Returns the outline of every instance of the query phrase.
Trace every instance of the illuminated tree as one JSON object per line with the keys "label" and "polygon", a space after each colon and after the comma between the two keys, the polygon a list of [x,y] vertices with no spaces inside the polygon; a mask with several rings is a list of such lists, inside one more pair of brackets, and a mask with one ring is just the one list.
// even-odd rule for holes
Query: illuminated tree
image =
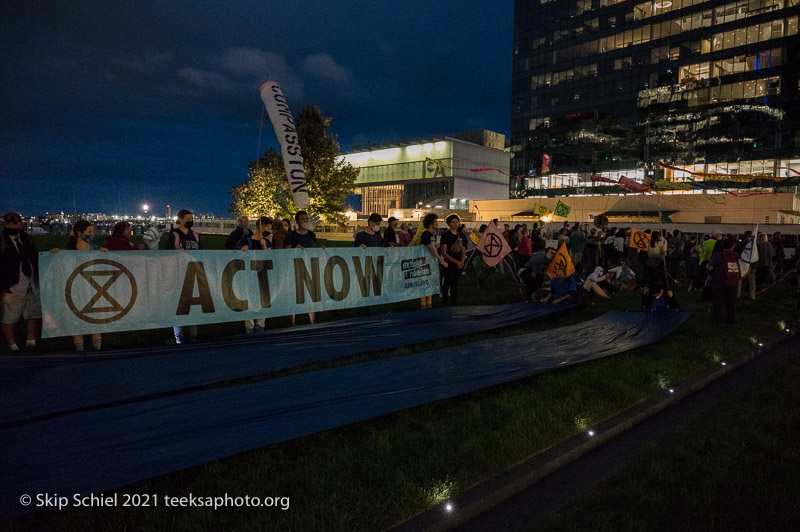
{"label": "illuminated tree", "polygon": [[[332,120],[323,116],[317,106],[310,106],[301,110],[296,119],[298,138],[304,162],[308,192],[312,212],[319,214],[326,223],[339,223],[344,221],[343,211],[346,197],[354,192],[356,179],[360,170],[339,158],[340,148],[335,135],[326,132]],[[271,148],[255,161],[249,162],[248,181],[231,188],[232,201],[229,211],[233,216],[273,214],[277,216],[287,216],[296,211],[284,171],[283,162],[277,149]]]}

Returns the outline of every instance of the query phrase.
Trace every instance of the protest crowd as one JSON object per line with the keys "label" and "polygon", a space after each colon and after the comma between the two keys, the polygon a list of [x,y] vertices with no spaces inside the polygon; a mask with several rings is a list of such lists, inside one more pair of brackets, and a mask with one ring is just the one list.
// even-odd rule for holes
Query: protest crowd
{"label": "protest crowd", "polygon": [[[649,228],[640,229],[592,227],[586,224],[564,222],[562,227],[521,224],[499,226],[497,219],[468,231],[457,214],[450,214],[441,221],[436,213],[427,213],[416,227],[390,216],[384,225],[382,215],[371,213],[364,229],[355,233],[354,248],[424,246],[440,269],[441,305],[457,305],[459,284],[471,269],[481,290],[489,290],[498,275],[508,275],[516,283],[525,300],[547,304],[582,304],[593,298],[612,298],[617,293],[639,291],[643,310],[679,309],[679,292],[699,291],[712,305],[712,319],[734,324],[737,298],[756,299],[759,287],[779,284],[797,291],[800,305],[800,277],[796,273],[800,251],[800,240],[788,259],[781,233],[766,234],[706,235],[700,242],[695,235]],[[32,238],[23,230],[23,218],[18,212],[4,214],[0,254],[0,292],[3,298],[1,327],[10,352],[20,351],[15,329],[20,320],[27,322],[25,348],[35,348],[42,315],[39,293],[38,253]],[[163,249],[191,251],[203,249],[201,234],[193,230],[194,216],[190,210],[179,210],[176,225],[164,237],[156,225],[151,226],[138,246],[131,239],[132,231],[129,222],[118,221],[108,239],[108,249],[99,247],[94,241],[94,226],[87,220],[75,222],[65,249],[80,251],[158,250],[163,239]],[[305,249],[319,246],[314,225],[306,211],[298,211],[293,220],[259,217],[254,223],[246,216],[239,217],[239,226],[227,237],[226,248],[230,250],[254,250]],[[173,343],[194,343],[197,339],[197,326],[174,326]],[[244,321],[244,331],[249,335],[264,330],[265,318]],[[90,343],[95,351],[102,348],[101,334],[92,334]],[[84,351],[84,336],[73,336],[74,350]],[[421,309],[434,307],[434,296],[421,297]],[[370,307],[358,309],[359,315],[369,315]],[[310,323],[314,323],[314,313],[308,313]]]}

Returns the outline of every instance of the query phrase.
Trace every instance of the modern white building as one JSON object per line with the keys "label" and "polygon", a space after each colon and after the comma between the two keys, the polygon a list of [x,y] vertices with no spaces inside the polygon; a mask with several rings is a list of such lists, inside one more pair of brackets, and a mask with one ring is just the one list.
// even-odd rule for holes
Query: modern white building
{"label": "modern white building", "polygon": [[342,156],[348,162],[361,169],[356,185],[356,194],[361,195],[362,203],[360,212],[364,214],[375,212],[385,216],[393,216],[397,209],[468,209],[470,200],[508,199],[510,154],[505,148],[505,135],[482,130],[452,136],[386,145],[348,152]]}

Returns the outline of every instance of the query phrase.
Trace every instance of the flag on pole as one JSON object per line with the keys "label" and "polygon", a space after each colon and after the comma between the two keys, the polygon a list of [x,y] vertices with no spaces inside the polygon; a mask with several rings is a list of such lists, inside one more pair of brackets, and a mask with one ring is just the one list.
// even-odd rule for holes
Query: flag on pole
{"label": "flag on pole", "polygon": [[650,235],[638,229],[632,228],[630,237],[629,246],[639,250],[640,251],[646,251],[650,246]]}
{"label": "flag on pole", "polygon": [[566,218],[569,214],[571,210],[571,207],[567,205],[560,200],[559,200],[557,205],[555,209],[555,215]]}
{"label": "flag on pole", "polygon": [[566,243],[563,243],[546,270],[546,274],[551,278],[561,277],[562,278],[571,276],[575,271],[575,269],[568,252]]}
{"label": "flag on pole", "polygon": [[305,209],[309,207],[309,201],[303,159],[301,154],[296,125],[280,87],[274,82],[269,81],[260,87],[260,94],[274,128],[281,150],[286,175],[296,208]]}
{"label": "flag on pole", "polygon": [[543,154],[541,172],[542,174],[547,173],[550,171],[550,155],[548,154]]}
{"label": "flag on pole", "polygon": [[550,213],[550,210],[545,206],[538,203],[537,202],[534,206],[533,211],[535,215],[544,216]]}
{"label": "flag on pole", "polygon": [[757,225],[751,236],[745,244],[745,246],[740,255],[739,263],[740,267],[740,274],[742,278],[746,277],[748,274],[752,264],[758,263],[759,255],[757,246],[758,224]]}
{"label": "flag on pole", "polygon": [[484,261],[488,266],[492,267],[498,264],[512,250],[508,242],[493,220],[488,226],[483,236],[478,243],[477,248],[483,255]]}

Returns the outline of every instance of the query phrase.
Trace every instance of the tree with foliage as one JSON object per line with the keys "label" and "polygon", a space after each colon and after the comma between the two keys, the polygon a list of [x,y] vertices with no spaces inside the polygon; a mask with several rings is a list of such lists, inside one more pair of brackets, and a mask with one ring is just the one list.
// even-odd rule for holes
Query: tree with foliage
{"label": "tree with foliage", "polygon": [[[335,135],[327,132],[331,119],[324,117],[316,106],[309,106],[302,109],[296,118],[298,138],[303,158],[311,212],[320,215],[326,223],[340,223],[344,221],[343,211],[346,197],[354,192],[359,170],[339,157],[340,148]],[[244,215],[256,216],[270,214],[284,216],[293,214],[296,210],[285,173],[282,159],[277,149],[271,148],[255,161],[250,161],[247,181],[231,188],[232,201],[229,211],[233,216]]]}

